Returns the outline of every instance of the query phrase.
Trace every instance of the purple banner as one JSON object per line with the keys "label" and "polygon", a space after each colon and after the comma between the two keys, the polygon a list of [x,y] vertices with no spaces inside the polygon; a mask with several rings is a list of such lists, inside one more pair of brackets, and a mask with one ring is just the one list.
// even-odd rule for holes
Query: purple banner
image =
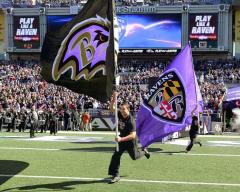
{"label": "purple banner", "polygon": [[226,97],[226,99],[224,100],[229,101],[236,100],[240,100],[240,87],[236,87],[228,89]]}
{"label": "purple banner", "polygon": [[166,69],[149,91],[146,98],[139,111],[137,115],[137,134],[141,144],[142,144],[142,147],[146,147],[152,143],[160,140],[164,137],[174,132],[179,131],[184,128],[192,122],[191,113],[197,104],[202,102],[201,100],[199,88],[196,83],[195,78],[195,74],[193,69],[191,48],[188,44],[178,55],[174,60]]}

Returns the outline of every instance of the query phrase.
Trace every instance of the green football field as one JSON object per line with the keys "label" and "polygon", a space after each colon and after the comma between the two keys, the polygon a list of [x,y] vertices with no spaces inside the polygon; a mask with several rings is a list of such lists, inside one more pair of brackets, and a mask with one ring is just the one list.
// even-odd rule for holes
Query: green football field
{"label": "green football field", "polygon": [[115,147],[113,140],[115,135],[98,133],[87,134],[73,133],[58,133],[57,136],[49,136],[49,134],[37,134],[37,138],[29,139],[29,134],[25,133],[0,133],[0,191],[19,192],[27,191],[32,192],[57,191],[111,192],[136,192],[157,192],[240,192],[240,136],[210,136],[200,137],[203,143],[203,147],[194,146],[191,152],[186,154],[184,151],[188,138],[178,139],[169,143],[162,144],[158,143],[150,146],[149,150],[152,154],[150,160],[143,157],[136,161],[131,160],[127,153],[122,156],[120,172],[121,178],[120,182],[113,184],[108,184],[109,179],[107,173],[108,166]]}

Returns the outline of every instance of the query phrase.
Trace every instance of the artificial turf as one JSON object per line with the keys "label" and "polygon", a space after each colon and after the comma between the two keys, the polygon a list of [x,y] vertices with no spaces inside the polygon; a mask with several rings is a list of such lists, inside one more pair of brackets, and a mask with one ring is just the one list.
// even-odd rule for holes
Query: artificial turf
{"label": "artificial turf", "polygon": [[[28,139],[29,134],[25,133],[0,133],[0,175],[40,176],[44,176],[41,178],[3,177],[0,176],[0,191],[27,191],[31,192],[52,191],[97,191],[105,192],[112,191],[121,192],[125,191],[160,192],[186,192],[190,191],[199,192],[240,192],[240,170],[239,163],[240,153],[240,143],[233,146],[212,146],[210,141],[229,141],[238,143],[240,138],[224,137],[207,137],[201,138],[204,147],[194,146],[192,151],[188,155],[184,151],[186,147],[182,145],[162,144],[158,143],[150,146],[149,150],[152,154],[150,159],[142,158],[136,161],[132,161],[127,153],[122,156],[120,172],[122,180],[118,183],[111,185],[107,184],[107,180],[97,180],[97,178],[108,178],[107,171],[111,156],[115,148],[114,142],[112,142],[114,135],[102,135],[94,134],[90,135],[61,133],[57,136],[67,136],[70,140],[66,141],[36,141]],[[72,138],[87,138],[91,138],[96,140],[89,143],[81,142],[71,142]],[[37,134],[37,138],[48,136],[48,134]],[[238,186],[224,186],[220,184],[239,184]],[[170,181],[165,183],[153,182],[151,181]],[[192,184],[188,182],[198,182],[204,184]],[[58,178],[45,178],[45,176],[60,177]],[[220,156],[223,155],[239,155],[239,156]],[[175,181],[187,183],[170,183]],[[203,154],[198,156],[192,154]],[[90,178],[82,180],[79,178]],[[185,137],[182,141],[187,140]],[[210,183],[217,183],[215,185]]]}

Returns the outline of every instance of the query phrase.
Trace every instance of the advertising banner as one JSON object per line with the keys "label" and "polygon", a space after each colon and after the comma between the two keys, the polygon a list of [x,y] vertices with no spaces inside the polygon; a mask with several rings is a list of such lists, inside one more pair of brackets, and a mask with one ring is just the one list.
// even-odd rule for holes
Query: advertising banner
{"label": "advertising banner", "polygon": [[17,49],[39,49],[40,47],[40,31],[39,16],[14,16],[13,24],[14,46]]}
{"label": "advertising banner", "polygon": [[217,13],[213,13],[197,14],[193,13],[195,14],[190,14],[189,19],[189,39],[191,43],[191,47],[194,48],[218,48],[218,15]]}

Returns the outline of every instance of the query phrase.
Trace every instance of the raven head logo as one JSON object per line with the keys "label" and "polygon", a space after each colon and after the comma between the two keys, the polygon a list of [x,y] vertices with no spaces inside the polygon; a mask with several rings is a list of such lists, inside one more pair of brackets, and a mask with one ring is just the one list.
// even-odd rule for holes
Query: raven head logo
{"label": "raven head logo", "polygon": [[83,21],[77,24],[73,27],[69,33],[62,42],[57,55],[55,58],[52,70],[52,77],[54,81],[58,81],[60,77],[64,74],[69,70],[71,70],[71,79],[77,81],[81,79],[89,80],[95,76],[95,74],[101,71],[104,76],[105,74],[106,54],[109,41],[110,22],[106,19],[97,16],[96,18],[91,18]]}

